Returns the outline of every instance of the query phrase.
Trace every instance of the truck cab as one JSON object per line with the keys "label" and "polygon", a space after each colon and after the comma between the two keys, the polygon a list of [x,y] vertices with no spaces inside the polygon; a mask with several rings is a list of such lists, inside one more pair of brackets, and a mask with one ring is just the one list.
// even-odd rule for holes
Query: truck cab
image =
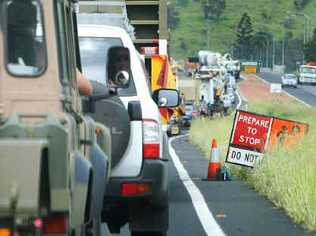
{"label": "truck cab", "polygon": [[316,66],[308,65],[301,65],[299,69],[299,76],[298,80],[299,84],[308,83],[316,83]]}

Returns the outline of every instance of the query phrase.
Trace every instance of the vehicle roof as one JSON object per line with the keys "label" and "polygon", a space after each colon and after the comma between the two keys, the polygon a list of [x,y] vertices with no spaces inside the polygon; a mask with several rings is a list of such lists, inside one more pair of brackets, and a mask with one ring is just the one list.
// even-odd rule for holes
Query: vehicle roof
{"label": "vehicle roof", "polygon": [[124,37],[128,36],[127,32],[122,28],[121,27],[104,25],[83,24],[79,24],[78,27],[78,35],[80,36],[87,35],[87,34],[91,37]]}
{"label": "vehicle roof", "polygon": [[316,68],[316,66],[308,65],[301,65],[301,67],[305,67]]}

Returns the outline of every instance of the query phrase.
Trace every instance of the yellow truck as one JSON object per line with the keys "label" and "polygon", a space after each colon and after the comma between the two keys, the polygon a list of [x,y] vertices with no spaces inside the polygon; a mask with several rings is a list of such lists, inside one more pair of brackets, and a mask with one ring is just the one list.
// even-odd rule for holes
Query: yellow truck
{"label": "yellow truck", "polygon": [[[135,36],[134,43],[140,54],[144,56],[145,67],[146,67],[148,73],[150,85],[152,92],[160,88],[171,88],[176,89],[177,85],[176,78],[173,74],[168,55],[168,49],[169,33],[167,23],[167,4],[165,0],[139,0],[141,1],[126,0],[127,17],[134,28]],[[169,134],[176,135],[180,133],[181,116],[184,112],[184,109],[180,108],[175,108],[171,109],[160,109],[164,130],[167,130],[169,124]]]}
{"label": "yellow truck", "polygon": [[[164,55],[154,55],[150,57],[151,67],[151,91],[155,91],[161,88],[178,89],[177,83],[177,79],[176,74],[173,73],[172,67],[169,61],[168,56]],[[184,99],[182,96],[182,101],[180,106],[172,109],[162,108],[160,110],[163,125],[164,125],[168,135],[170,136],[177,135],[181,133],[181,122],[182,124],[181,118],[184,113],[185,108],[184,107]]]}

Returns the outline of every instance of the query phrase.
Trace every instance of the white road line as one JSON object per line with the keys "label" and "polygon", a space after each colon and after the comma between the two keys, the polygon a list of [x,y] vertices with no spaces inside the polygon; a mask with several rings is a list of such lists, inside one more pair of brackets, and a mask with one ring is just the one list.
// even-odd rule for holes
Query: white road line
{"label": "white road line", "polygon": [[[284,90],[281,91],[283,92],[290,97],[296,100],[304,105],[308,107],[312,107],[311,105],[298,98]],[[270,83],[262,78],[254,74],[252,74],[253,76],[267,84],[270,85]]]}
{"label": "white road line", "polygon": [[184,168],[171,144],[175,140],[183,137],[188,135],[184,135],[169,139],[169,149],[170,155],[176,168],[180,178],[189,194],[191,198],[194,208],[203,227],[207,235],[211,236],[224,236],[225,234],[221,228],[217,223],[214,217],[210,211],[207,205],[203,196],[198,188],[191,179],[185,168]]}
{"label": "white road line", "polygon": [[237,89],[236,92],[236,93],[238,97],[239,101],[238,106],[237,104],[237,109],[241,109],[240,108],[242,104],[242,99]]}
{"label": "white road line", "polygon": [[[239,102],[237,106],[237,109],[240,109],[243,101],[248,102],[246,98],[245,97],[241,97],[241,96],[237,88],[236,93],[238,97],[239,101]],[[241,79],[245,80],[246,79],[242,76],[241,75]]]}

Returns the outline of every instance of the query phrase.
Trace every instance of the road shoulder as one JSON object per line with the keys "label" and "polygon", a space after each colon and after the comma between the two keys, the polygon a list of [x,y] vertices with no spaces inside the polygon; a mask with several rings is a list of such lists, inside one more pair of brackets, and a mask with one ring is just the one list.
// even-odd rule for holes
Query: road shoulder
{"label": "road shoulder", "polygon": [[300,226],[293,223],[289,217],[282,211],[274,207],[271,202],[254,192],[248,185],[241,181],[221,182],[215,182],[201,181],[207,175],[207,168],[208,162],[201,154],[198,150],[188,143],[187,138],[183,137],[176,140],[174,140],[172,144],[178,157],[191,179],[202,194],[206,202],[208,207],[215,217],[216,221],[222,228],[226,235],[265,235],[313,235],[305,232]]}

